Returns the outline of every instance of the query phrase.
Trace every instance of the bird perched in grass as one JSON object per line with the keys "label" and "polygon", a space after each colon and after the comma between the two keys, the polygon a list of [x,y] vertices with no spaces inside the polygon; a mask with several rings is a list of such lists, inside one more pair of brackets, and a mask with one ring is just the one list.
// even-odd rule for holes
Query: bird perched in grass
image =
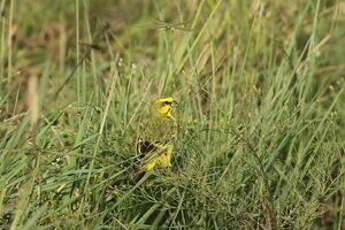
{"label": "bird perched in grass", "polygon": [[171,162],[174,143],[177,136],[177,123],[175,117],[172,115],[177,104],[176,100],[172,97],[166,97],[154,100],[153,100],[150,106],[149,116],[147,118],[143,123],[143,129],[141,130],[137,145],[138,158],[140,159],[140,167],[138,172],[135,177],[136,182],[144,176],[146,172],[152,171],[159,168],[166,168],[171,166]]}

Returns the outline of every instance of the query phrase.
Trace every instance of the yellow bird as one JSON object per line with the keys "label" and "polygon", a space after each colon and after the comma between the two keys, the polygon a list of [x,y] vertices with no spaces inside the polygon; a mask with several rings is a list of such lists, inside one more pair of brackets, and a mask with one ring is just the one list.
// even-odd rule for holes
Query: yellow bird
{"label": "yellow bird", "polygon": [[150,113],[148,119],[143,124],[143,129],[140,134],[140,138],[138,139],[137,148],[138,157],[141,159],[139,171],[136,176],[136,181],[140,180],[145,173],[159,168],[166,168],[171,166],[171,162],[174,143],[177,136],[177,123],[173,113],[176,106],[178,105],[176,101],[173,97],[167,97],[153,100],[150,106]]}

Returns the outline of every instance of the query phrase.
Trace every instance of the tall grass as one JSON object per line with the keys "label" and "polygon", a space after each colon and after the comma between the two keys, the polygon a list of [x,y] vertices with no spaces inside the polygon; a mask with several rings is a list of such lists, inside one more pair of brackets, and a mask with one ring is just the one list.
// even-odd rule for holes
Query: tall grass
{"label": "tall grass", "polygon": [[[188,229],[343,229],[345,216],[344,105],[344,67],[343,60],[345,7],[341,1],[224,1],[219,0],[187,1],[113,1],[97,0],[55,1],[1,0],[0,5],[0,120],[0,227],[6,229],[163,229],[167,228]],[[137,131],[152,99],[164,95],[172,95],[181,103],[178,111],[179,135],[175,150],[172,168],[156,171],[137,184],[131,179],[136,167],[135,162]]]}

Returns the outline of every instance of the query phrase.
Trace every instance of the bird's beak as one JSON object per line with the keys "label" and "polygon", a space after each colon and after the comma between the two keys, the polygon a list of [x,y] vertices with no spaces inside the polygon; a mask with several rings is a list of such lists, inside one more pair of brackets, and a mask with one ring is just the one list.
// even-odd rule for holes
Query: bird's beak
{"label": "bird's beak", "polygon": [[174,100],[171,104],[171,107],[177,107],[178,105],[179,104],[175,101]]}

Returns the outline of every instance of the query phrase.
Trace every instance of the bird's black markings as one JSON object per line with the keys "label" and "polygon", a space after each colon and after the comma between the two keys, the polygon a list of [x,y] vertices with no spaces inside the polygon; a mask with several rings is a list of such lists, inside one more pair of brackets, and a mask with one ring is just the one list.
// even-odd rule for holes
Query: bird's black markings
{"label": "bird's black markings", "polygon": [[154,144],[148,141],[140,140],[139,139],[137,146],[138,157],[141,159],[142,158],[148,153],[156,150],[157,148]]}
{"label": "bird's black markings", "polygon": [[[137,144],[137,152],[138,156],[137,156],[139,161],[141,161],[145,156],[147,154],[156,150],[157,150],[157,146],[156,146],[152,143],[148,141],[144,140],[143,141],[140,137]],[[136,175],[135,174],[133,180],[136,182],[140,181],[143,176],[145,175],[145,171],[140,170]]]}

